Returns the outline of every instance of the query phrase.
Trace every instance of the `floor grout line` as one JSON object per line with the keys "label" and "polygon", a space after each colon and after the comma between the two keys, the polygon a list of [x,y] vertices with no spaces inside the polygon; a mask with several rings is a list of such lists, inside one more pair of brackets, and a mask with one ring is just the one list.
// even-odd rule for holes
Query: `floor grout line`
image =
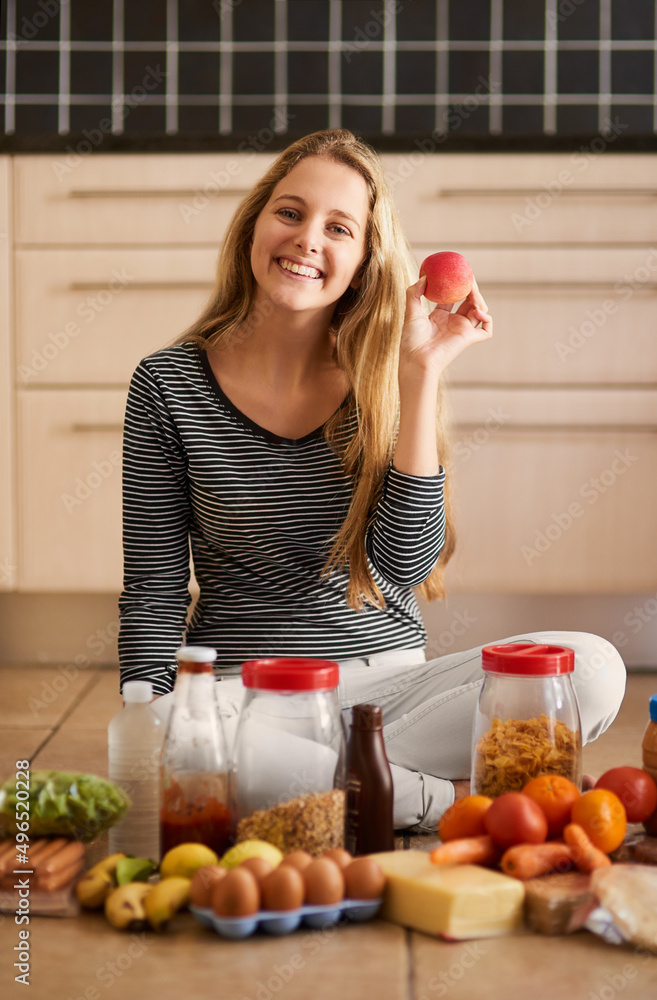
{"label": "floor grout line", "polygon": [[408,988],[408,1000],[415,1000],[415,966],[413,952],[413,936],[414,932],[409,929],[405,929],[405,938],[408,972],[407,976]]}
{"label": "floor grout line", "polygon": [[100,671],[96,668],[92,677],[90,677],[86,685],[73,700],[57,722],[53,726],[49,734],[39,745],[29,759],[31,763],[48,744],[59,731],[75,710],[80,705],[84,699],[100,681]]}

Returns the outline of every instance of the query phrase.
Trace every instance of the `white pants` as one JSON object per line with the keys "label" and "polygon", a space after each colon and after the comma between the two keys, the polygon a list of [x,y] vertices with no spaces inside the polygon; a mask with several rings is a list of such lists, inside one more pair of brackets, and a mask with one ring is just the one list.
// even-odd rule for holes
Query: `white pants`
{"label": "white pants", "polygon": [[[453,780],[470,778],[472,721],[483,676],[480,647],[426,661],[422,650],[394,651],[376,654],[368,658],[340,662],[339,696],[347,727],[354,704],[375,703],[383,708],[384,738],[394,782],[394,827],[435,831],[438,819],[454,800]],[[485,643],[535,642],[567,646],[575,651],[573,682],[581,713],[583,743],[591,742],[607,729],[619,710],[625,690],[626,672],[618,651],[606,640],[588,633],[550,631],[514,636]],[[227,678],[218,682],[217,693],[230,744],[233,738],[244,690],[240,678]],[[168,714],[171,694],[153,703],[159,714]]]}

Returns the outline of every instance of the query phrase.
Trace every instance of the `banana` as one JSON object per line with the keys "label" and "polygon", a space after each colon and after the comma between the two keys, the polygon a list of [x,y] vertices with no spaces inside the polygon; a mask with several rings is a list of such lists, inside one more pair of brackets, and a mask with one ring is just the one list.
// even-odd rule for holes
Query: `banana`
{"label": "banana", "polygon": [[160,865],[160,874],[163,879],[167,879],[173,876],[179,876],[191,879],[196,870],[207,865],[218,863],[218,856],[213,850],[200,843],[192,842],[177,845],[169,850],[162,859]]}
{"label": "banana", "polygon": [[237,843],[224,854],[219,862],[221,866],[229,869],[239,866],[244,860],[254,857],[260,857],[266,859],[275,869],[283,859],[283,854],[279,848],[268,842],[258,839],[249,839]]}
{"label": "banana", "polygon": [[113,876],[108,872],[98,870],[94,867],[81,876],[75,887],[76,896],[81,905],[87,909],[96,909],[101,907],[114,887]]}
{"label": "banana", "polygon": [[146,922],[145,900],[152,890],[152,886],[148,883],[132,882],[113,889],[105,900],[104,909],[106,917],[111,925],[117,929],[135,931],[142,930]]}
{"label": "banana", "polygon": [[89,872],[105,872],[114,877],[119,861],[127,857],[124,853],[119,852],[117,853],[113,853],[97,863],[89,869]]}
{"label": "banana", "polygon": [[188,905],[190,891],[191,879],[180,876],[172,876],[161,881],[153,887],[144,900],[144,907],[148,921],[152,928],[156,930],[161,930],[177,911]]}
{"label": "banana", "polygon": [[76,885],[76,896],[81,905],[88,909],[96,909],[102,906],[116,883],[116,872],[119,862],[127,857],[124,853],[119,852],[110,855],[94,865],[80,878]]}

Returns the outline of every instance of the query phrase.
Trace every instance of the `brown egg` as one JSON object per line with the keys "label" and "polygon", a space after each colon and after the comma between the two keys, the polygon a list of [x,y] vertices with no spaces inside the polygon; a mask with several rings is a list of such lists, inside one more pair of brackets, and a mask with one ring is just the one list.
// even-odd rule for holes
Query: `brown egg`
{"label": "brown egg", "polygon": [[313,860],[312,856],[306,851],[300,849],[291,852],[283,857],[281,864],[293,866],[299,871],[303,871]]}
{"label": "brown egg", "polygon": [[250,916],[258,912],[260,908],[260,890],[256,877],[249,870],[240,866],[227,872],[226,876],[218,881],[212,890],[211,899],[211,904],[215,913],[221,916]]}
{"label": "brown egg", "polygon": [[212,889],[219,881],[224,878],[228,870],[220,865],[214,864],[197,869],[192,878],[190,886],[190,901],[192,905],[206,908],[211,906]]}
{"label": "brown egg", "polygon": [[322,856],[333,861],[342,869],[346,868],[352,861],[353,857],[349,852],[342,848],[337,847],[327,850]]}
{"label": "brown egg", "polygon": [[340,902],[344,896],[344,878],[341,870],[335,862],[328,858],[321,857],[315,860],[304,870],[303,875],[306,887],[305,902],[309,905],[328,905]]}
{"label": "brown egg", "polygon": [[267,859],[260,857],[249,857],[242,862],[238,867],[247,869],[251,871],[259,882],[273,870],[273,866]]}
{"label": "brown egg", "polygon": [[281,864],[264,878],[261,883],[262,904],[264,909],[277,911],[292,910],[297,909],[303,904],[305,888],[303,876],[293,865],[285,865]]}
{"label": "brown egg", "polygon": [[368,857],[361,857],[352,861],[350,865],[343,871],[347,899],[379,899],[383,893],[386,881],[385,876],[379,865],[372,859]]}

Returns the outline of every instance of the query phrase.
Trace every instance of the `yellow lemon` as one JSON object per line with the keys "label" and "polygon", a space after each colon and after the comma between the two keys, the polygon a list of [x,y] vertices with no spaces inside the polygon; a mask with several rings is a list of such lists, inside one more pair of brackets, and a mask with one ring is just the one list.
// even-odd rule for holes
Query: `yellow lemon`
{"label": "yellow lemon", "polygon": [[160,865],[160,874],[163,879],[178,876],[191,879],[196,870],[207,865],[217,864],[219,859],[216,853],[205,845],[198,843],[184,843],[171,848],[164,856]]}
{"label": "yellow lemon", "polygon": [[220,864],[228,869],[236,867],[248,858],[261,857],[268,861],[274,869],[279,865],[283,857],[283,853],[275,846],[267,842],[256,839],[251,839],[240,842],[228,850],[221,859]]}

